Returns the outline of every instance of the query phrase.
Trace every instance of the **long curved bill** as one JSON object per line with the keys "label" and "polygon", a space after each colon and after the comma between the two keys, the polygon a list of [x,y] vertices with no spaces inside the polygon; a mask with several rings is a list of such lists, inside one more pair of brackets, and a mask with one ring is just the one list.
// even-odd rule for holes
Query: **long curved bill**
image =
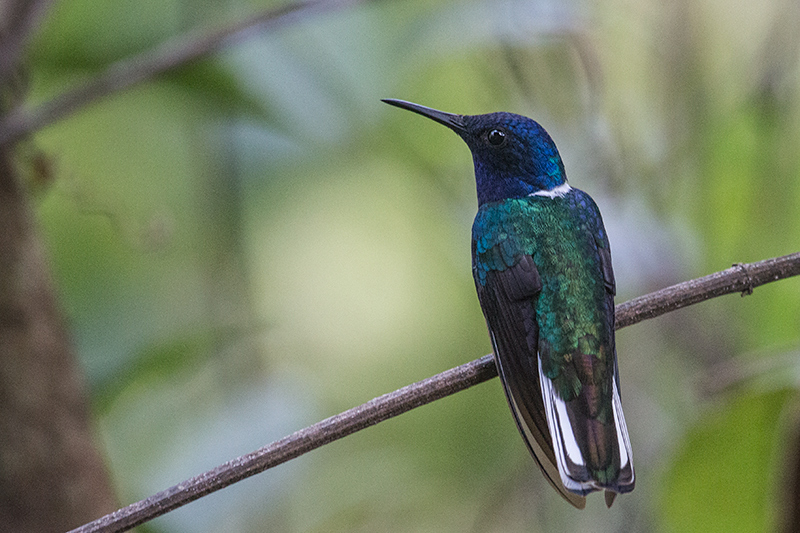
{"label": "long curved bill", "polygon": [[393,106],[408,110],[429,118],[453,130],[458,133],[466,133],[466,128],[464,121],[464,116],[445,112],[417,104],[401,100],[393,99],[382,99],[382,101]]}

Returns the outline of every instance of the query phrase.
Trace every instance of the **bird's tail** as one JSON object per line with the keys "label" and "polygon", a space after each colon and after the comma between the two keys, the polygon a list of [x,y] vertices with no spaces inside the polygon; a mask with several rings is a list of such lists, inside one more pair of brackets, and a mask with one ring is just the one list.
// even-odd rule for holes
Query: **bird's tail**
{"label": "bird's tail", "polygon": [[606,504],[610,506],[616,494],[630,492],[634,487],[634,474],[631,447],[621,405],[616,376],[612,380],[612,405],[613,419],[605,423],[597,417],[587,416],[587,410],[583,404],[589,391],[571,401],[564,401],[557,392],[551,380],[543,373],[540,360],[539,365],[540,381],[546,416],[561,479],[566,489],[576,494],[583,495],[599,490],[606,490]]}

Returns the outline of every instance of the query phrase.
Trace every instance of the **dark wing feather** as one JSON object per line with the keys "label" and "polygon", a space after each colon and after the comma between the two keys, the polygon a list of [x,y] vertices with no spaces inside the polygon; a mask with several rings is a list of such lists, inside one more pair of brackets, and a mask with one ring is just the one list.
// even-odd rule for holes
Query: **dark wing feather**
{"label": "dark wing feather", "polygon": [[521,434],[548,481],[565,499],[577,508],[585,507],[585,498],[568,491],[563,485],[557,466],[544,408],[539,379],[538,362],[538,326],[535,319],[535,303],[542,286],[540,278],[532,257],[523,255],[516,264],[502,271],[494,270],[488,273],[485,286],[476,282],[478,295],[490,333],[500,377],[510,406]]}
{"label": "dark wing feather", "polygon": [[616,293],[615,279],[611,259],[611,253],[607,243],[597,242],[597,249],[600,260],[600,264],[607,294],[613,297]]}
{"label": "dark wing feather", "polygon": [[[615,331],[615,312],[614,297],[616,293],[616,288],[609,245],[607,239],[597,243],[597,247],[606,290],[606,306],[609,326],[611,330],[611,347],[614,359],[614,379],[618,396],[621,395],[619,379],[618,361],[616,351],[614,329]],[[626,492],[633,491],[635,484],[635,478],[633,470],[629,438],[624,421],[622,421],[619,428],[624,434],[623,442],[626,447],[625,451],[628,461],[621,464],[619,479]],[[605,502],[610,508],[617,493],[610,491],[605,491]],[[615,401],[620,402],[620,398],[616,397]],[[620,403],[618,411],[622,412]]]}

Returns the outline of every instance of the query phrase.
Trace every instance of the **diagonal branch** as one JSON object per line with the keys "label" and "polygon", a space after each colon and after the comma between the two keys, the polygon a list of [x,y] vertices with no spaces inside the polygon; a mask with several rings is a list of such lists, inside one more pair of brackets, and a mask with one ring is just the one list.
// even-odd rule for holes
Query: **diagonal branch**
{"label": "diagonal branch", "polygon": [[708,299],[739,291],[743,296],[752,294],[754,288],[767,283],[794,276],[800,275],[800,252],[784,256],[747,264],[741,263],[734,264],[731,268],[699,278],[680,283],[652,293],[632,299],[616,306],[616,330]]}
{"label": "diagonal branch", "polygon": [[73,89],[69,90],[34,108],[19,107],[9,113],[0,124],[0,146],[17,141],[27,135],[75,112],[113,93],[122,91],[165,72],[217,51],[245,37],[248,32],[271,30],[293,22],[300,17],[360,3],[365,0],[308,0],[292,3],[265,11],[212,32],[183,36],[144,53],[114,63],[98,76]]}
{"label": "diagonal branch", "polygon": [[[70,533],[118,532],[127,530],[241,480],[283,463],[331,442],[420,406],[450,395],[497,376],[493,356],[489,354],[470,362],[384,395],[298,431],[249,454],[234,459],[216,468],[76,529]],[[800,274],[800,252],[789,255],[748,264],[738,264],[729,269],[672,286],[618,305],[616,309],[617,328],[625,327],[721,295],[739,292],[743,295],[752,293],[754,288],[767,283]]]}

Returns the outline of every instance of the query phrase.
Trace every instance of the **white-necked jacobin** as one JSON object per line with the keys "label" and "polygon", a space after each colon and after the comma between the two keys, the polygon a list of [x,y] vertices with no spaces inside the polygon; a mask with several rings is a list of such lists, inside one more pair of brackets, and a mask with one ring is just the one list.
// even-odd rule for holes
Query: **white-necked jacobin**
{"label": "white-necked jacobin", "polygon": [[614,333],[614,306],[615,284],[608,239],[598,207],[588,194],[567,184],[564,166],[553,139],[536,121],[510,112],[460,116],[399,100],[385,99],[388,104],[418,113],[450,128],[464,140],[472,152],[479,208],[472,229],[472,270],[479,300],[485,316],[501,381],[519,430],[546,478],[569,503],[583,509],[587,493],[604,489],[609,507],[617,494],[634,490],[634,476],[631,448],[621,405]]}

